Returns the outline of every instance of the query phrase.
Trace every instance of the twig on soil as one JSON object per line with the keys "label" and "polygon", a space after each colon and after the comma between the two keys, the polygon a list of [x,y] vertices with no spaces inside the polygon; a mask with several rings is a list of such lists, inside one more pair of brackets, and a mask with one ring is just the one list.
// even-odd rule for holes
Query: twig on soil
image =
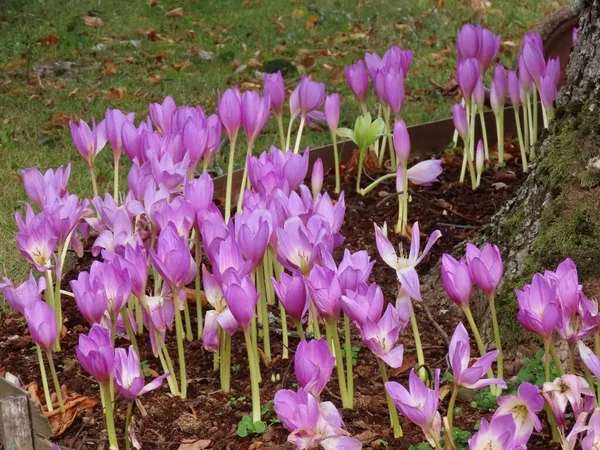
{"label": "twig on soil", "polygon": [[449,346],[449,338],[446,332],[445,331],[438,323],[433,317],[427,305],[424,302],[421,304],[427,316],[427,317],[431,323],[442,336],[447,346],[448,344]]}
{"label": "twig on soil", "polygon": [[436,226],[441,227],[445,227],[463,229],[477,229],[481,228],[480,226],[470,225],[466,225],[447,223],[437,223]]}

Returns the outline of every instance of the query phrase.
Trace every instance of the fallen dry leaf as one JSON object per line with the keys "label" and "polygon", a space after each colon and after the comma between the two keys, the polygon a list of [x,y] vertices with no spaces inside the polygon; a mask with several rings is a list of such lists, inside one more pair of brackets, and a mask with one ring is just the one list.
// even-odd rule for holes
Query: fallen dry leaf
{"label": "fallen dry leaf", "polygon": [[78,92],[78,88],[76,88],[70,92],[67,97],[70,98],[68,99],[74,98],[75,94]]}
{"label": "fallen dry leaf", "polygon": [[306,28],[308,29],[312,29],[318,23],[319,19],[317,16],[310,16],[306,22]]}
{"label": "fallen dry leaf", "polygon": [[53,113],[52,112],[50,121],[53,126],[58,127],[64,127],[68,126],[69,122],[72,118],[71,116],[64,113],[59,112],[57,113]]}
{"label": "fallen dry leaf", "polygon": [[24,59],[17,59],[19,60],[15,60],[8,62],[4,67],[4,71],[9,72],[14,71],[20,68],[24,65],[25,61]]}
{"label": "fallen dry leaf", "polygon": [[65,412],[61,413],[57,403],[52,407],[56,408],[52,412],[44,411],[44,415],[48,418],[54,437],[60,436],[62,434],[70,427],[79,413],[87,409],[90,409],[94,407],[99,403],[98,399],[93,398],[76,394],[64,399]]}
{"label": "fallen dry leaf", "polygon": [[184,8],[180,7],[177,7],[169,11],[164,15],[167,17],[182,17],[185,13]]}
{"label": "fallen dry leaf", "polygon": [[193,66],[193,64],[191,61],[187,60],[181,63],[176,63],[172,65],[173,68],[178,71],[182,71],[188,68]]}
{"label": "fallen dry leaf", "polygon": [[88,26],[97,27],[105,25],[103,21],[100,17],[88,16],[87,15],[82,17],[83,22]]}
{"label": "fallen dry leaf", "polygon": [[179,450],[203,450],[211,446],[212,444],[211,440],[201,439],[203,440],[195,440],[197,441],[189,440],[184,440],[177,449]]}
{"label": "fallen dry leaf", "polygon": [[157,74],[151,74],[145,79],[150,82],[156,84],[161,82],[162,80],[161,76]]}
{"label": "fallen dry leaf", "polygon": [[39,44],[46,47],[49,46],[57,45],[59,41],[58,37],[52,34],[50,34],[40,39],[35,42]]}
{"label": "fallen dry leaf", "polygon": [[122,100],[126,97],[127,93],[127,89],[124,87],[114,87],[110,89],[110,91],[106,94],[105,98],[108,100],[114,101],[118,101]]}
{"label": "fallen dry leaf", "polygon": [[250,58],[247,63],[248,67],[255,69],[259,69],[263,67],[263,64],[254,58]]}
{"label": "fallen dry leaf", "polygon": [[116,73],[117,69],[116,65],[112,62],[108,60],[105,60],[103,64],[104,64],[105,69],[106,69],[104,73],[105,75],[110,76],[114,75]]}

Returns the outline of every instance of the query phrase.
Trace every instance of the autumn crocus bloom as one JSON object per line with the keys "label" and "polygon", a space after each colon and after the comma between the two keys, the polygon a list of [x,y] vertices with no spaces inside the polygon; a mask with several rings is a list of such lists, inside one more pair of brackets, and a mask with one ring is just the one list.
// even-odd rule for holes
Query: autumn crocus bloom
{"label": "autumn crocus bloom", "polygon": [[89,166],[93,166],[96,155],[104,148],[108,140],[106,133],[106,125],[104,120],[97,124],[93,118],[92,130],[85,121],[81,120],[80,121],[78,126],[70,120],[69,122],[73,144]]}
{"label": "autumn crocus bloom", "polygon": [[555,82],[549,74],[540,78],[540,97],[547,114],[549,115],[548,119],[552,118],[553,113],[554,109],[554,102],[558,95],[557,87]]}
{"label": "autumn crocus bloom", "polygon": [[320,316],[327,320],[332,320],[338,318],[341,308],[340,298],[342,294],[338,276],[334,270],[315,265],[310,272],[309,276],[306,280],[306,284],[311,298]]}
{"label": "autumn crocus bloom", "polygon": [[457,78],[459,86],[466,101],[470,102],[474,90],[480,78],[480,70],[478,60],[472,59],[459,60],[457,70]]}
{"label": "autumn crocus bloom", "polygon": [[439,438],[441,427],[441,417],[438,411],[439,401],[439,377],[440,371],[436,368],[435,375],[434,389],[429,389],[412,369],[409,375],[409,390],[405,389],[403,386],[396,382],[389,382],[385,383],[385,387],[397,408],[408,419],[423,430],[425,436],[431,445],[436,448],[440,448],[439,443]]}
{"label": "autumn crocus bloom", "polygon": [[307,276],[318,255],[318,243],[326,232],[325,230],[319,231],[316,236],[308,230],[299,217],[291,217],[285,221],[284,226],[276,231],[278,239],[277,256],[280,263],[290,270],[299,270]]}
{"label": "autumn crocus bloom", "polygon": [[249,328],[251,321],[254,316],[256,306],[259,296],[254,285],[249,276],[246,276],[240,279],[234,277],[225,290],[225,298],[228,306],[233,316],[240,326],[245,330]]}
{"label": "autumn crocus bloom", "polygon": [[347,316],[360,327],[369,319],[374,323],[378,322],[381,317],[383,311],[384,297],[380,287],[375,282],[368,286],[364,283],[360,283],[355,290],[346,290],[346,293],[341,298],[342,309]]}
{"label": "autumn crocus bloom", "polygon": [[489,352],[479,358],[469,368],[470,358],[470,343],[468,334],[462,323],[459,323],[452,337],[449,348],[449,356],[453,374],[455,387],[465,387],[469,389],[476,390],[495,384],[505,389],[507,384],[502,380],[497,378],[482,378],[488,371],[497,356],[498,352],[494,351]]}
{"label": "autumn crocus bloom", "polygon": [[542,389],[544,398],[546,399],[551,407],[554,417],[564,433],[565,425],[565,415],[567,407],[570,403],[575,418],[579,418],[581,414],[589,411],[594,407],[595,401],[595,395],[588,383],[584,378],[573,374],[566,374],[561,377],[555,379],[554,382],[545,382]]}
{"label": "autumn crocus bloom", "polygon": [[466,24],[457,32],[457,48],[459,61],[460,60],[478,57],[480,47],[479,36],[475,27],[471,24]]}
{"label": "autumn crocus bloom", "polygon": [[274,401],[274,408],[278,418],[291,433],[288,437],[288,442],[292,443],[298,450],[309,450],[321,447],[330,450],[358,450],[362,448],[361,442],[354,438],[350,437],[344,426],[340,413],[331,402],[319,402],[314,396],[300,388],[297,392],[290,390],[280,390],[276,393]]}
{"label": "autumn crocus bloom", "polygon": [[403,120],[399,120],[394,123],[393,137],[394,149],[396,153],[398,159],[398,163],[403,165],[407,164],[410,153],[410,139],[406,125]]}
{"label": "autumn crocus bloom", "polygon": [[460,136],[466,144],[468,138],[468,134],[469,130],[467,117],[465,109],[463,105],[459,103],[453,105],[452,113],[454,125]]}
{"label": "autumn crocus bloom", "polygon": [[461,308],[468,307],[471,295],[473,284],[465,259],[458,261],[448,254],[444,253],[442,256],[441,269],[441,276],[443,285],[446,292],[449,297],[455,304]]}
{"label": "autumn crocus bloom", "polygon": [[360,103],[364,104],[368,93],[369,83],[365,66],[362,60],[360,60],[353,65],[345,66],[345,75],[347,83],[353,93]]}
{"label": "autumn crocus bloom", "polygon": [[382,59],[383,65],[387,67],[392,67],[401,72],[405,78],[409,68],[412,60],[412,52],[409,50],[403,50],[396,46],[391,46],[385,53]]}
{"label": "autumn crocus bloom", "polygon": [[218,110],[219,118],[225,130],[230,141],[234,140],[242,123],[241,102],[242,102],[240,93],[237,87],[231,89],[227,89],[220,97],[218,103]]}
{"label": "autumn crocus bloom", "polygon": [[478,26],[477,30],[479,38],[479,51],[476,59],[479,61],[481,69],[481,73],[484,74],[495,59],[501,43],[501,39],[500,35],[495,35],[488,29]]}
{"label": "autumn crocus bloom", "polygon": [[264,73],[264,81],[263,96],[270,98],[270,106],[276,115],[281,115],[283,110],[283,105],[285,98],[285,86],[281,71],[272,74]]}
{"label": "autumn crocus bloom", "polygon": [[398,315],[398,313],[392,304],[388,304],[386,311],[377,321],[373,321],[367,316],[360,328],[364,344],[379,358],[392,368],[398,368],[402,365],[403,359],[403,345],[396,345],[401,326]]}
{"label": "autumn crocus bloom", "polygon": [[438,229],[432,233],[422,253],[420,255],[420,234],[418,222],[414,222],[412,229],[412,238],[409,256],[407,258],[400,247],[400,256],[397,255],[394,247],[388,239],[382,229],[375,224],[376,242],[377,248],[380,256],[387,265],[396,270],[397,275],[399,280],[410,296],[417,301],[422,301],[420,293],[420,284],[418,275],[415,268],[429,252],[435,243],[441,237],[441,233]]}
{"label": "autumn crocus bloom", "polygon": [[26,307],[24,313],[30,333],[34,341],[43,349],[47,352],[51,352],[56,340],[58,331],[57,326],[54,309],[50,306],[40,300],[37,300]]}
{"label": "autumn crocus bloom", "polygon": [[93,324],[87,335],[80,333],[79,340],[79,344],[76,348],[77,357],[83,368],[100,383],[108,383],[114,366],[115,353],[109,331],[97,324]]}
{"label": "autumn crocus bloom", "polygon": [[338,126],[340,111],[340,101],[339,94],[335,93],[326,97],[325,100],[324,110],[325,116],[329,129],[331,133],[336,133]]}
{"label": "autumn crocus bloom", "polygon": [[161,276],[169,283],[180,290],[185,284],[189,283],[193,280],[195,271],[195,265],[193,260],[185,237],[179,236],[174,225],[170,222],[166,228],[161,231],[156,244],[156,249],[150,249],[149,253],[152,263]]}
{"label": "autumn crocus bloom", "polygon": [[71,289],[74,295],[75,301],[79,310],[85,319],[91,324],[96,323],[100,323],[103,318],[108,306],[108,302],[106,297],[96,284],[90,280],[90,273],[83,271],[79,273],[77,280],[70,280]]}
{"label": "autumn crocus bloom", "polygon": [[534,428],[539,432],[542,428],[537,413],[543,409],[544,401],[537,387],[527,382],[519,386],[517,395],[511,395],[498,398],[498,408],[495,412],[492,420],[499,417],[507,415],[511,415],[515,422],[516,429],[514,437],[514,446],[525,445],[532,433]]}
{"label": "autumn crocus bloom", "polygon": [[515,432],[515,422],[511,414],[493,418],[489,423],[486,419],[481,419],[479,430],[470,438],[468,442],[470,450],[514,450],[513,441],[513,436]]}
{"label": "autumn crocus bloom", "polygon": [[551,286],[545,278],[540,274],[535,274],[531,284],[524,286],[522,290],[515,290],[518,299],[519,311],[516,317],[523,327],[533,332],[546,339],[550,338],[559,320],[560,311],[557,303],[556,290],[556,286]]}
{"label": "autumn crocus bloom", "polygon": [[324,83],[314,82],[310,76],[303,76],[299,84],[292,94],[295,100],[297,109],[296,111],[292,111],[292,116],[299,114],[303,117],[306,117],[310,113],[318,109],[323,103],[325,96],[325,87]]}
{"label": "autumn crocus bloom", "polygon": [[379,72],[378,77],[383,77],[383,92],[385,101],[391,109],[395,116],[399,118],[405,99],[404,75],[401,71],[394,68],[388,68]]}
{"label": "autumn crocus bloom", "polygon": [[275,291],[282,305],[295,323],[299,324],[303,321],[308,309],[308,303],[306,293],[306,289],[303,278],[301,274],[295,273],[291,275],[284,272],[280,276],[279,283],[274,278],[271,280]]}
{"label": "autumn crocus bloom", "polygon": [[139,358],[132,345],[128,350],[121,348],[115,350],[114,368],[113,369],[115,385],[119,391],[127,400],[132,401],[140,396],[156,389],[160,386],[169,373],[159,376],[149,383],[145,385],[145,381],[141,369]]}
{"label": "autumn crocus bloom", "polygon": [[122,129],[125,122],[129,122],[132,123],[134,119],[134,113],[125,114],[118,109],[113,109],[107,108],[105,112],[105,120],[104,120],[106,131],[106,137],[111,146],[115,160],[119,158],[123,149],[122,136]]}
{"label": "autumn crocus bloom", "polygon": [[20,285],[15,287],[10,279],[4,277],[4,281],[0,283],[0,288],[6,300],[10,307],[22,314],[24,314],[27,307],[41,299],[41,294],[47,287],[45,277],[40,277],[37,282],[30,271],[29,279],[24,282]]}
{"label": "autumn crocus bloom", "polygon": [[37,168],[33,167],[21,171],[24,187],[28,197],[43,209],[46,203],[46,198],[63,198],[67,195],[67,191],[66,187],[70,176],[71,168],[70,162],[66,167],[61,166],[55,171],[49,168],[43,175]]}
{"label": "autumn crocus bloom", "polygon": [[[422,161],[409,168],[406,172],[407,179],[415,185],[426,186],[438,181],[438,177],[442,172],[442,160],[430,160]],[[402,183],[403,175],[400,164],[396,176],[396,186],[397,192],[403,192],[404,188]]]}
{"label": "autumn crocus bloom", "polygon": [[486,243],[480,251],[474,244],[466,243],[466,258],[470,273],[476,285],[479,287],[489,296],[495,291],[503,276],[503,265],[501,255],[498,247],[492,244]]}
{"label": "autumn crocus bloom", "polygon": [[596,408],[591,415],[590,419],[589,419],[586,437],[581,441],[582,449],[585,450],[597,450],[600,446],[600,408]]}
{"label": "autumn crocus bloom", "polygon": [[329,347],[325,339],[307,341],[303,340],[298,345],[294,359],[294,367],[296,378],[300,386],[309,393],[318,398],[331,376],[335,363],[335,359],[331,354]]}
{"label": "autumn crocus bloom", "polygon": [[149,108],[149,115],[152,121],[161,134],[169,133],[171,129],[172,120],[177,108],[174,99],[170,96],[166,96],[162,104],[156,103],[150,103]]}
{"label": "autumn crocus bloom", "polygon": [[19,249],[24,258],[40,272],[44,272],[50,269],[54,268],[54,253],[57,243],[57,239],[49,219],[43,212],[35,215],[30,205],[27,205],[26,217],[24,223],[19,212],[15,213],[15,218],[18,229],[15,236]]}
{"label": "autumn crocus bloom", "polygon": [[523,60],[527,71],[537,86],[539,86],[541,77],[544,75],[546,67],[546,63],[544,58],[543,51],[540,47],[529,42],[525,42],[522,51]]}
{"label": "autumn crocus bloom", "polygon": [[256,91],[245,91],[241,97],[241,124],[244,129],[249,148],[253,147],[257,137],[265,126],[268,120],[270,109],[270,102],[269,97],[260,97]]}

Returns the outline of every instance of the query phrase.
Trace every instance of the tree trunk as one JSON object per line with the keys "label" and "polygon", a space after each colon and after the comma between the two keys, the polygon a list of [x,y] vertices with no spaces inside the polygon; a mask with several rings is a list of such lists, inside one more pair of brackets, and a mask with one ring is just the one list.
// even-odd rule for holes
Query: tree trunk
{"label": "tree trunk", "polygon": [[[600,0],[586,0],[577,5],[580,18],[579,36],[576,47],[571,54],[567,72],[567,83],[560,91],[555,118],[539,142],[537,160],[527,179],[515,197],[493,219],[486,238],[497,243],[503,251],[505,266],[505,276],[497,299],[503,339],[507,347],[532,339],[532,334],[524,332],[516,320],[517,304],[514,291],[530,281],[534,273],[553,269],[566,257],[571,257],[578,266],[580,279],[588,296],[600,298]],[[479,318],[485,317],[485,311]]]}

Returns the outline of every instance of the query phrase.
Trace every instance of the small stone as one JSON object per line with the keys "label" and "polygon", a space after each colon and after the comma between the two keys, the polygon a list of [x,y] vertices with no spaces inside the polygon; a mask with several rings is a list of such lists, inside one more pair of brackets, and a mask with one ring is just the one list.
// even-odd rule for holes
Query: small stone
{"label": "small stone", "polygon": [[379,197],[383,197],[382,198],[387,196],[390,195],[387,191],[379,191],[378,193]]}
{"label": "small stone", "polygon": [[505,183],[501,182],[495,182],[497,183],[493,183],[492,185],[495,190],[503,190],[507,188],[508,187]]}

